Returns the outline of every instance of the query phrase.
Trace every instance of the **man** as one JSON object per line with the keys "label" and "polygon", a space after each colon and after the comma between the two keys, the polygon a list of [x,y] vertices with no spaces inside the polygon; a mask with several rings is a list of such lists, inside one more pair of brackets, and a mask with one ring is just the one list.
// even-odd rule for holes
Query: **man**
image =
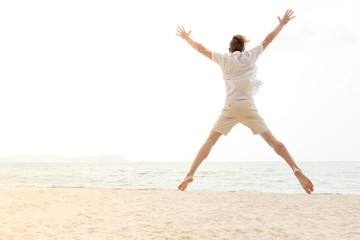
{"label": "man", "polygon": [[241,123],[251,129],[254,135],[260,134],[263,138],[275,151],[279,155],[284,159],[291,168],[304,190],[309,194],[314,191],[314,187],[311,181],[302,172],[289,153],[285,145],[274,137],[263,119],[259,114],[253,99],[254,96],[262,82],[255,79],[257,71],[257,68],[255,64],[258,57],[269,45],[289,21],[294,18],[292,10],[287,10],[282,19],[278,16],[279,24],[271,33],[269,33],[263,42],[252,49],[245,51],[246,38],[241,35],[235,35],[231,41],[229,51],[230,55],[213,52],[207,49],[201,44],[191,39],[190,36],[191,31],[186,32],[184,27],[178,27],[178,36],[182,37],[188,44],[203,55],[216,63],[221,67],[225,82],[227,95],[224,107],[218,119],[212,129],[209,136],[199,151],[187,175],[183,181],[177,188],[183,192],[187,187],[189,183],[193,181],[193,176],[196,170],[201,163],[208,155],[211,149],[215,144],[221,135],[227,135],[234,125]]}

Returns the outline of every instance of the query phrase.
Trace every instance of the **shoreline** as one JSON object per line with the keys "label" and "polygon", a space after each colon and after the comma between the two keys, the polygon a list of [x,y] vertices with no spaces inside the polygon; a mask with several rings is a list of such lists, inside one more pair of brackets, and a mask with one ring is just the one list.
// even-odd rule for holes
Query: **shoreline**
{"label": "shoreline", "polygon": [[[58,187],[63,187],[107,189],[151,189],[178,190],[178,186],[184,178],[184,174],[188,169],[188,164],[180,164],[176,163],[166,164],[161,163],[149,164],[127,163],[113,166],[106,164],[85,164],[81,165],[73,164],[11,164],[2,166],[0,173],[2,177],[0,186]],[[304,193],[304,191],[296,178],[285,163],[273,161],[265,163],[247,163],[239,162],[235,164],[206,163],[194,177],[194,181],[187,190],[231,192],[249,192],[294,193]],[[360,194],[359,182],[360,178],[356,171],[360,166],[360,162],[352,164],[342,163],[327,164],[303,163],[303,171],[311,180],[315,186],[316,194],[321,193]]]}
{"label": "shoreline", "polygon": [[305,194],[228,192],[181,191],[177,190],[128,190],[72,188],[20,187],[0,187],[0,233],[1,239],[26,239],[30,240],[45,239],[70,239],[75,240],[98,239],[116,240],[121,239],[192,239],[196,240],[207,239],[319,239],[360,239],[360,195],[344,194]]}
{"label": "shoreline", "polygon": [[[180,190],[173,188],[175,189],[147,188],[142,189],[112,188],[108,188],[86,187],[80,187],[68,186],[70,187],[62,186],[53,186],[49,187],[33,186],[1,186],[0,184],[0,190],[3,188],[24,188],[45,189],[79,189],[100,190],[105,190],[112,191],[110,190],[125,191],[164,191],[177,192],[181,192]],[[183,192],[212,193],[238,193],[243,194],[241,193],[248,194],[263,194],[296,195],[301,195],[306,194],[305,191],[302,193],[297,193],[275,192],[260,192],[238,191],[228,191],[206,190],[197,190],[187,189]],[[356,196],[360,196],[360,192],[359,194],[353,193],[318,193],[314,191],[311,195],[343,195]]]}

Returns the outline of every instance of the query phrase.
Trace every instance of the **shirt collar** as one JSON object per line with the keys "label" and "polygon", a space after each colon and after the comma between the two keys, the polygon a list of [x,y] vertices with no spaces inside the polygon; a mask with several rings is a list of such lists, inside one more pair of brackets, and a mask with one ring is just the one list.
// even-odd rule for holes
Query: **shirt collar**
{"label": "shirt collar", "polygon": [[243,53],[239,51],[234,51],[236,52],[231,53],[231,55],[241,55]]}

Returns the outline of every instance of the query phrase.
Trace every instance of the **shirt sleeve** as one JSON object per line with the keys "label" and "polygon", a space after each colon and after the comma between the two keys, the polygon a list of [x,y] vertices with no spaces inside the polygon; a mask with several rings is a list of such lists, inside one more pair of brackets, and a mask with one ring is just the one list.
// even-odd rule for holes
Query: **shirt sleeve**
{"label": "shirt sleeve", "polygon": [[213,61],[218,64],[222,69],[225,63],[224,55],[220,53],[216,52],[212,52],[212,61]]}
{"label": "shirt sleeve", "polygon": [[248,56],[251,60],[252,62],[256,62],[257,58],[260,56],[263,51],[263,47],[261,43],[259,44],[255,47],[247,51],[246,51],[248,55]]}

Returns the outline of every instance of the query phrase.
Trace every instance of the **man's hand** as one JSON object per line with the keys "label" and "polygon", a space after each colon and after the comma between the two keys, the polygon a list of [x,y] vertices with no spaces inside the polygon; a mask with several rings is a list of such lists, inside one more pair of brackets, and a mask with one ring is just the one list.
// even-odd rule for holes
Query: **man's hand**
{"label": "man's hand", "polygon": [[181,29],[178,25],[177,31],[180,33],[175,35],[182,37],[182,38],[186,40],[187,39],[188,39],[191,32],[190,30],[187,34],[183,26],[181,26]]}
{"label": "man's hand", "polygon": [[293,13],[292,9],[288,10],[287,10],[282,19],[279,16],[278,19],[280,24],[285,25],[292,19],[296,17],[295,16],[291,17],[294,12]]}

